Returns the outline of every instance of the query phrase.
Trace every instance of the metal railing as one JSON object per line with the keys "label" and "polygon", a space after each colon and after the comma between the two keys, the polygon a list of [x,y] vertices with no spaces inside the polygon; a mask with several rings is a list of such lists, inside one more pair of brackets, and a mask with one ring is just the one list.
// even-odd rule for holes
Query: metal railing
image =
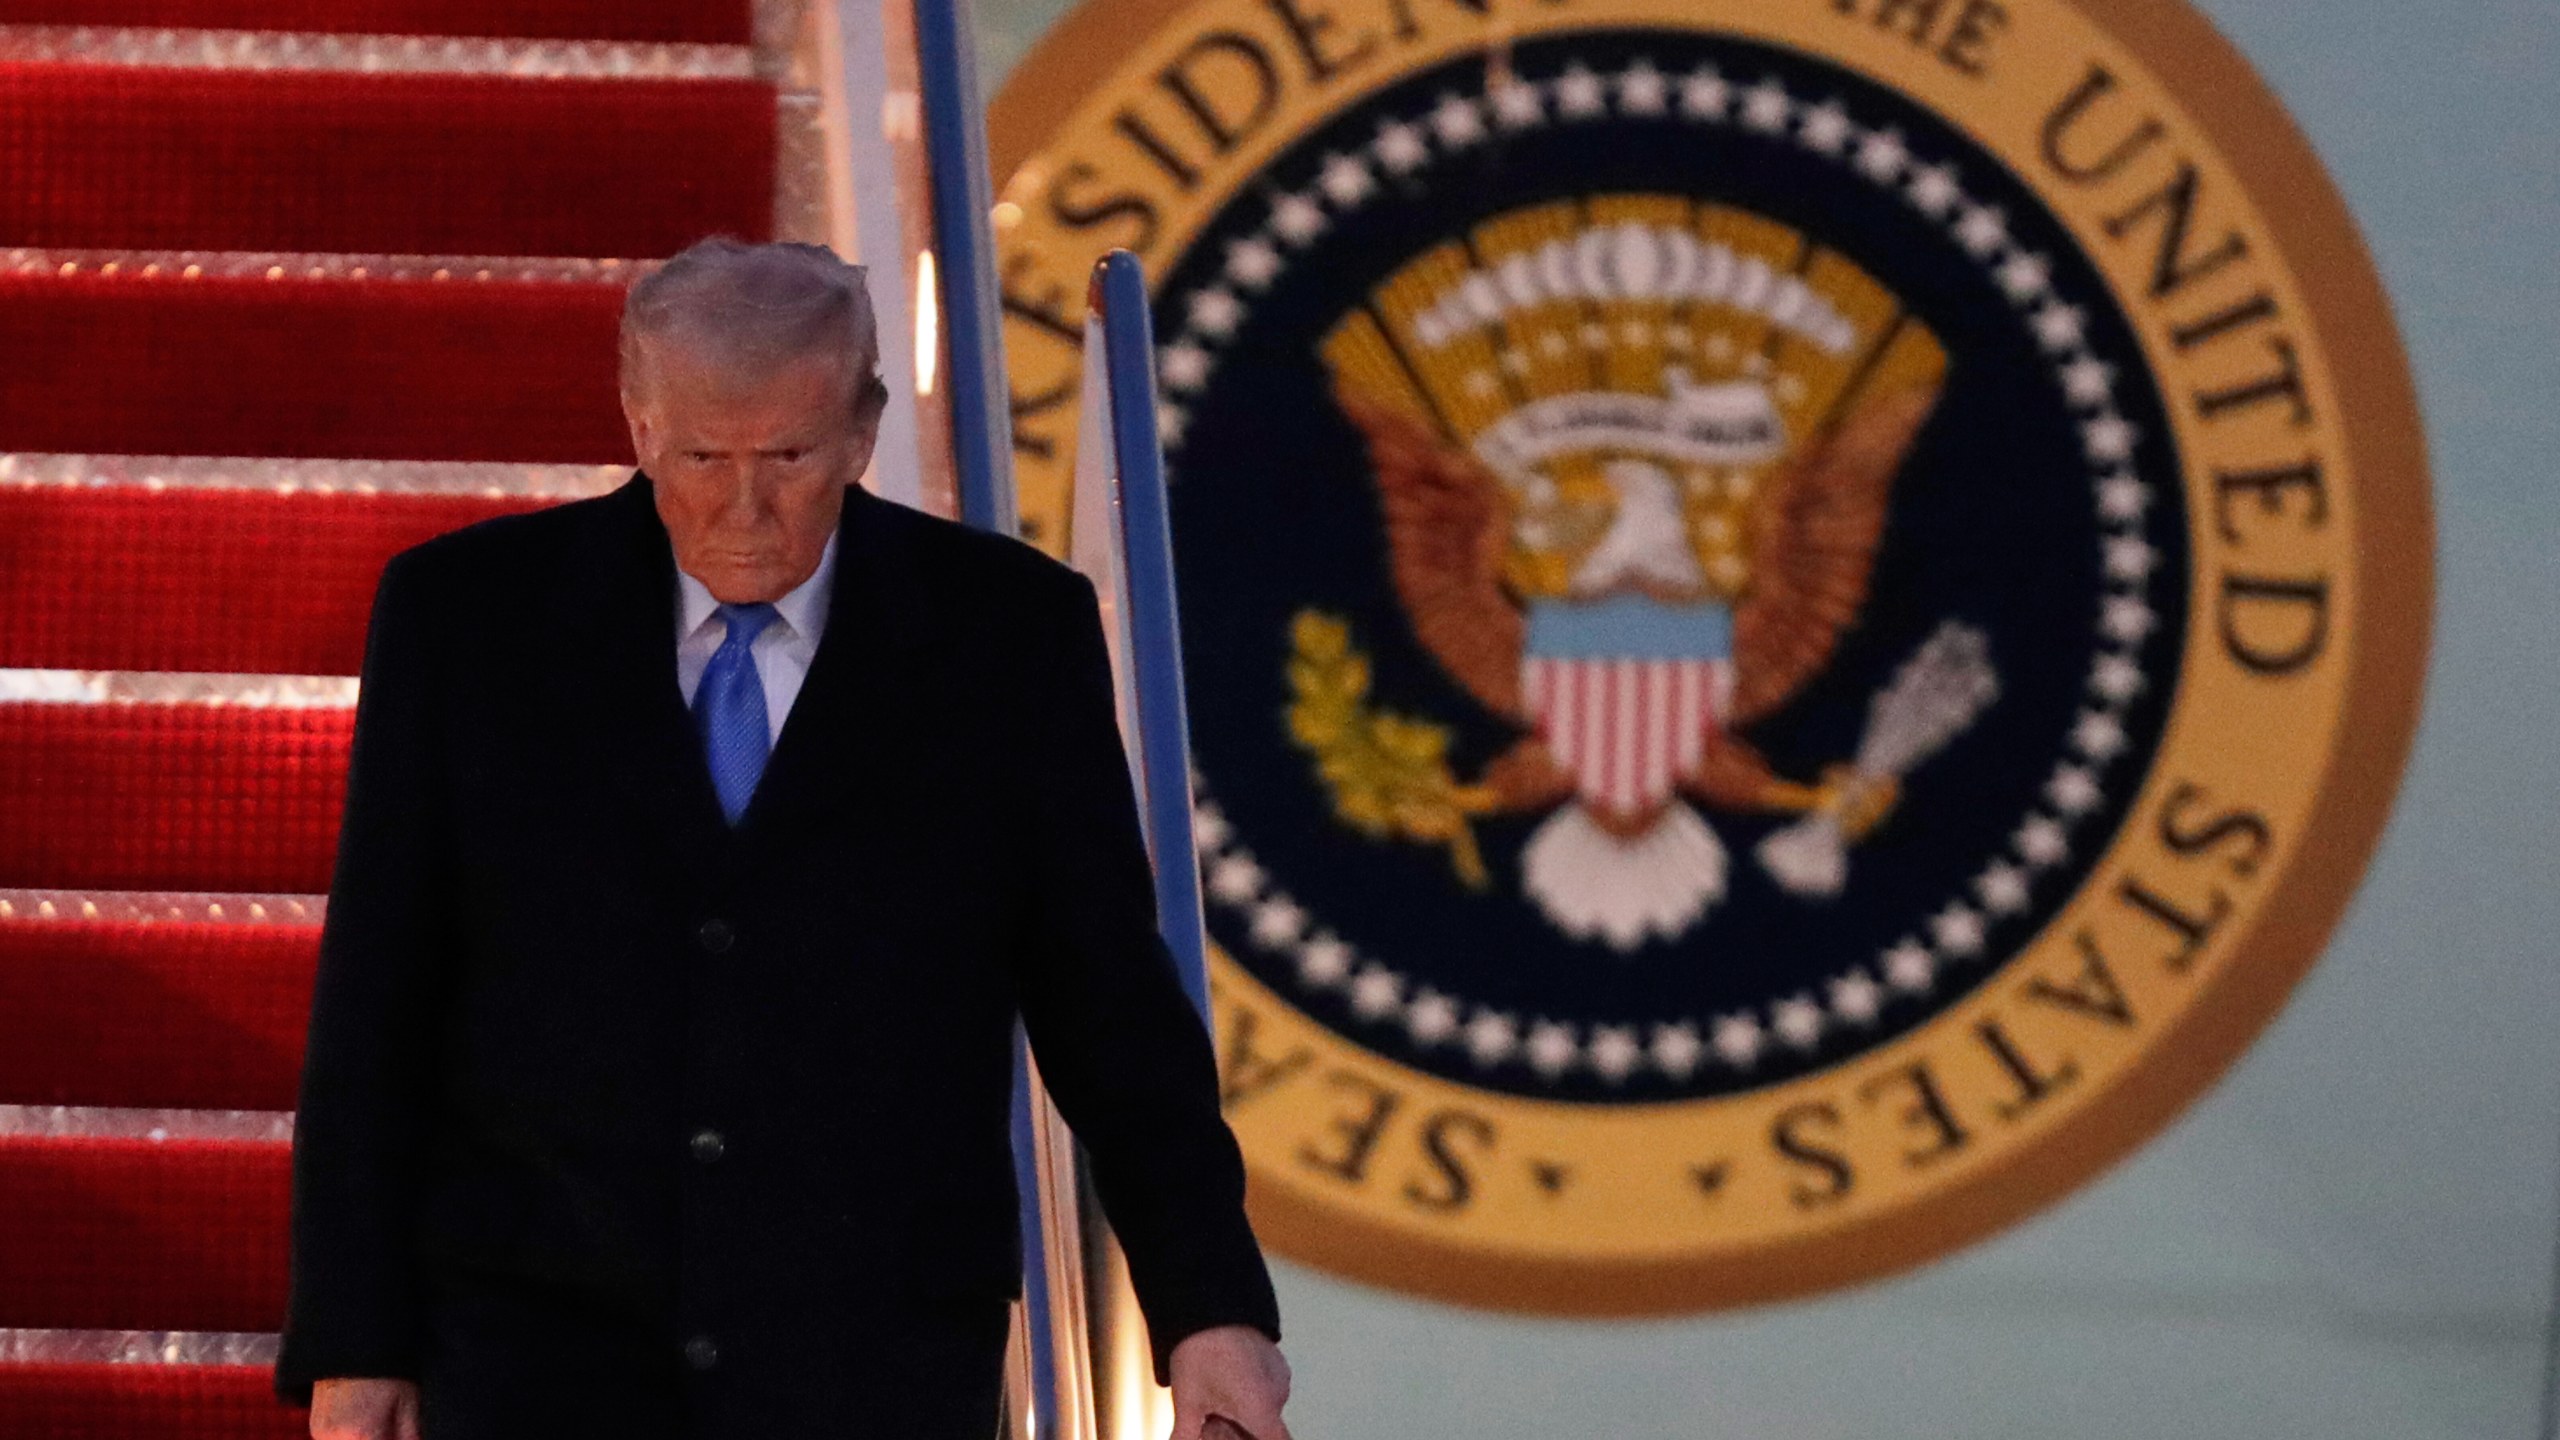
{"label": "metal railing", "polygon": [[[1156,432],[1152,325],[1143,276],[1133,255],[1115,251],[1097,264],[1090,293],[1084,384],[1085,417],[1071,509],[1068,559],[1095,584],[1111,652],[1122,728],[1154,869],[1162,933],[1185,987],[1206,1024],[1205,936],[1192,835],[1188,745],[1162,456]],[[940,409],[920,402],[918,448],[943,452],[958,519],[989,531],[1017,533],[1008,388],[999,325],[987,155],[966,0],[916,0],[904,16],[877,23],[885,36],[911,35],[926,184],[899,183],[902,201],[920,189],[930,215],[906,217],[905,233],[925,232],[940,283],[915,286],[918,347],[939,346]],[[1154,1382],[1144,1321],[1074,1138],[1049,1100],[1027,1046],[1017,1041],[1016,1165],[1024,1181],[1026,1284],[1008,1370],[1003,1431],[1014,1440],[1153,1440],[1169,1428],[1171,1400]],[[854,39],[860,18],[840,3],[840,29]]]}

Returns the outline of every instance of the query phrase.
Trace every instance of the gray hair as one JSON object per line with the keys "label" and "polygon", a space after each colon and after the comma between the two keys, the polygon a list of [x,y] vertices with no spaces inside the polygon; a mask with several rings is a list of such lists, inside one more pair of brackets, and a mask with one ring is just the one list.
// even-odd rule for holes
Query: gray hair
{"label": "gray hair", "polygon": [[856,415],[875,413],[888,394],[877,373],[878,341],[864,267],[847,264],[823,246],[786,242],[750,244],[723,235],[696,242],[635,283],[627,295],[620,326],[620,382],[626,396],[640,393],[647,345],[668,340],[747,377],[761,377],[790,362],[828,352],[842,357],[848,367]]}

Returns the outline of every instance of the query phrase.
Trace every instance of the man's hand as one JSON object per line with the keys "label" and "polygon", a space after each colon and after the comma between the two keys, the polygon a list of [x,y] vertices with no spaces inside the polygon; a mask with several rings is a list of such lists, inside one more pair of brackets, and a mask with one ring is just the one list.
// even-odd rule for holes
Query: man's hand
{"label": "man's hand", "polygon": [[381,1378],[321,1379],[314,1384],[310,1429],[313,1440],[421,1440],[419,1388],[410,1380]]}
{"label": "man's hand", "polygon": [[1178,1342],[1170,1358],[1171,1384],[1176,1417],[1170,1440],[1238,1440],[1233,1431],[1211,1424],[1213,1417],[1222,1418],[1254,1440],[1290,1440],[1281,1412],[1290,1390],[1290,1370],[1278,1347],[1260,1331],[1247,1325],[1230,1325],[1197,1332]]}

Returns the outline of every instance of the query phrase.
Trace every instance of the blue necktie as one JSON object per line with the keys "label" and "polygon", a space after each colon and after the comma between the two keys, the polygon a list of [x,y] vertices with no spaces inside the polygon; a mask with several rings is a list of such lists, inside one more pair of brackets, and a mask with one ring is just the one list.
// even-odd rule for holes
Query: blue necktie
{"label": "blue necktie", "polygon": [[726,623],[725,638],[706,666],[693,699],[692,711],[704,748],[714,786],[725,817],[733,827],[745,811],[767,762],[770,746],[770,731],[762,681],[750,649],[757,636],[779,616],[773,604],[720,605],[714,613]]}

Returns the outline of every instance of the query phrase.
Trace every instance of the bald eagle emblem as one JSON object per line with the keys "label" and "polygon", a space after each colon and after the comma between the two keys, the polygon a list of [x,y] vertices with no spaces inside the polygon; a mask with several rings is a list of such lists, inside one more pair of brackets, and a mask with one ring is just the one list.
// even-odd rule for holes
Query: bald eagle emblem
{"label": "bald eagle emblem", "polygon": [[1291,729],[1346,822],[1375,836],[1444,844],[1467,884],[1492,884],[1468,824],[1482,815],[1546,812],[1521,853],[1520,889],[1564,933],[1627,952],[1698,926],[1727,892],[1730,861],[1711,814],[1791,815],[1754,853],[1777,886],[1812,900],[1846,887],[1850,849],[1889,817],[1903,777],[1968,728],[1999,690],[1985,634],[1943,618],[1872,700],[1857,751],[1813,778],[1781,776],[1747,737],[1820,673],[1865,611],[1895,476],[1932,412],[1945,379],[1946,352],[1913,314],[1851,261],[1762,216],[1671,197],[1622,194],[1498,215],[1403,266],[1332,327],[1322,346],[1337,402],[1363,438],[1382,513],[1393,589],[1416,637],[1451,680],[1520,735],[1470,782],[1450,773],[1446,729],[1369,705],[1366,662],[1341,619],[1308,609],[1293,624]]}

